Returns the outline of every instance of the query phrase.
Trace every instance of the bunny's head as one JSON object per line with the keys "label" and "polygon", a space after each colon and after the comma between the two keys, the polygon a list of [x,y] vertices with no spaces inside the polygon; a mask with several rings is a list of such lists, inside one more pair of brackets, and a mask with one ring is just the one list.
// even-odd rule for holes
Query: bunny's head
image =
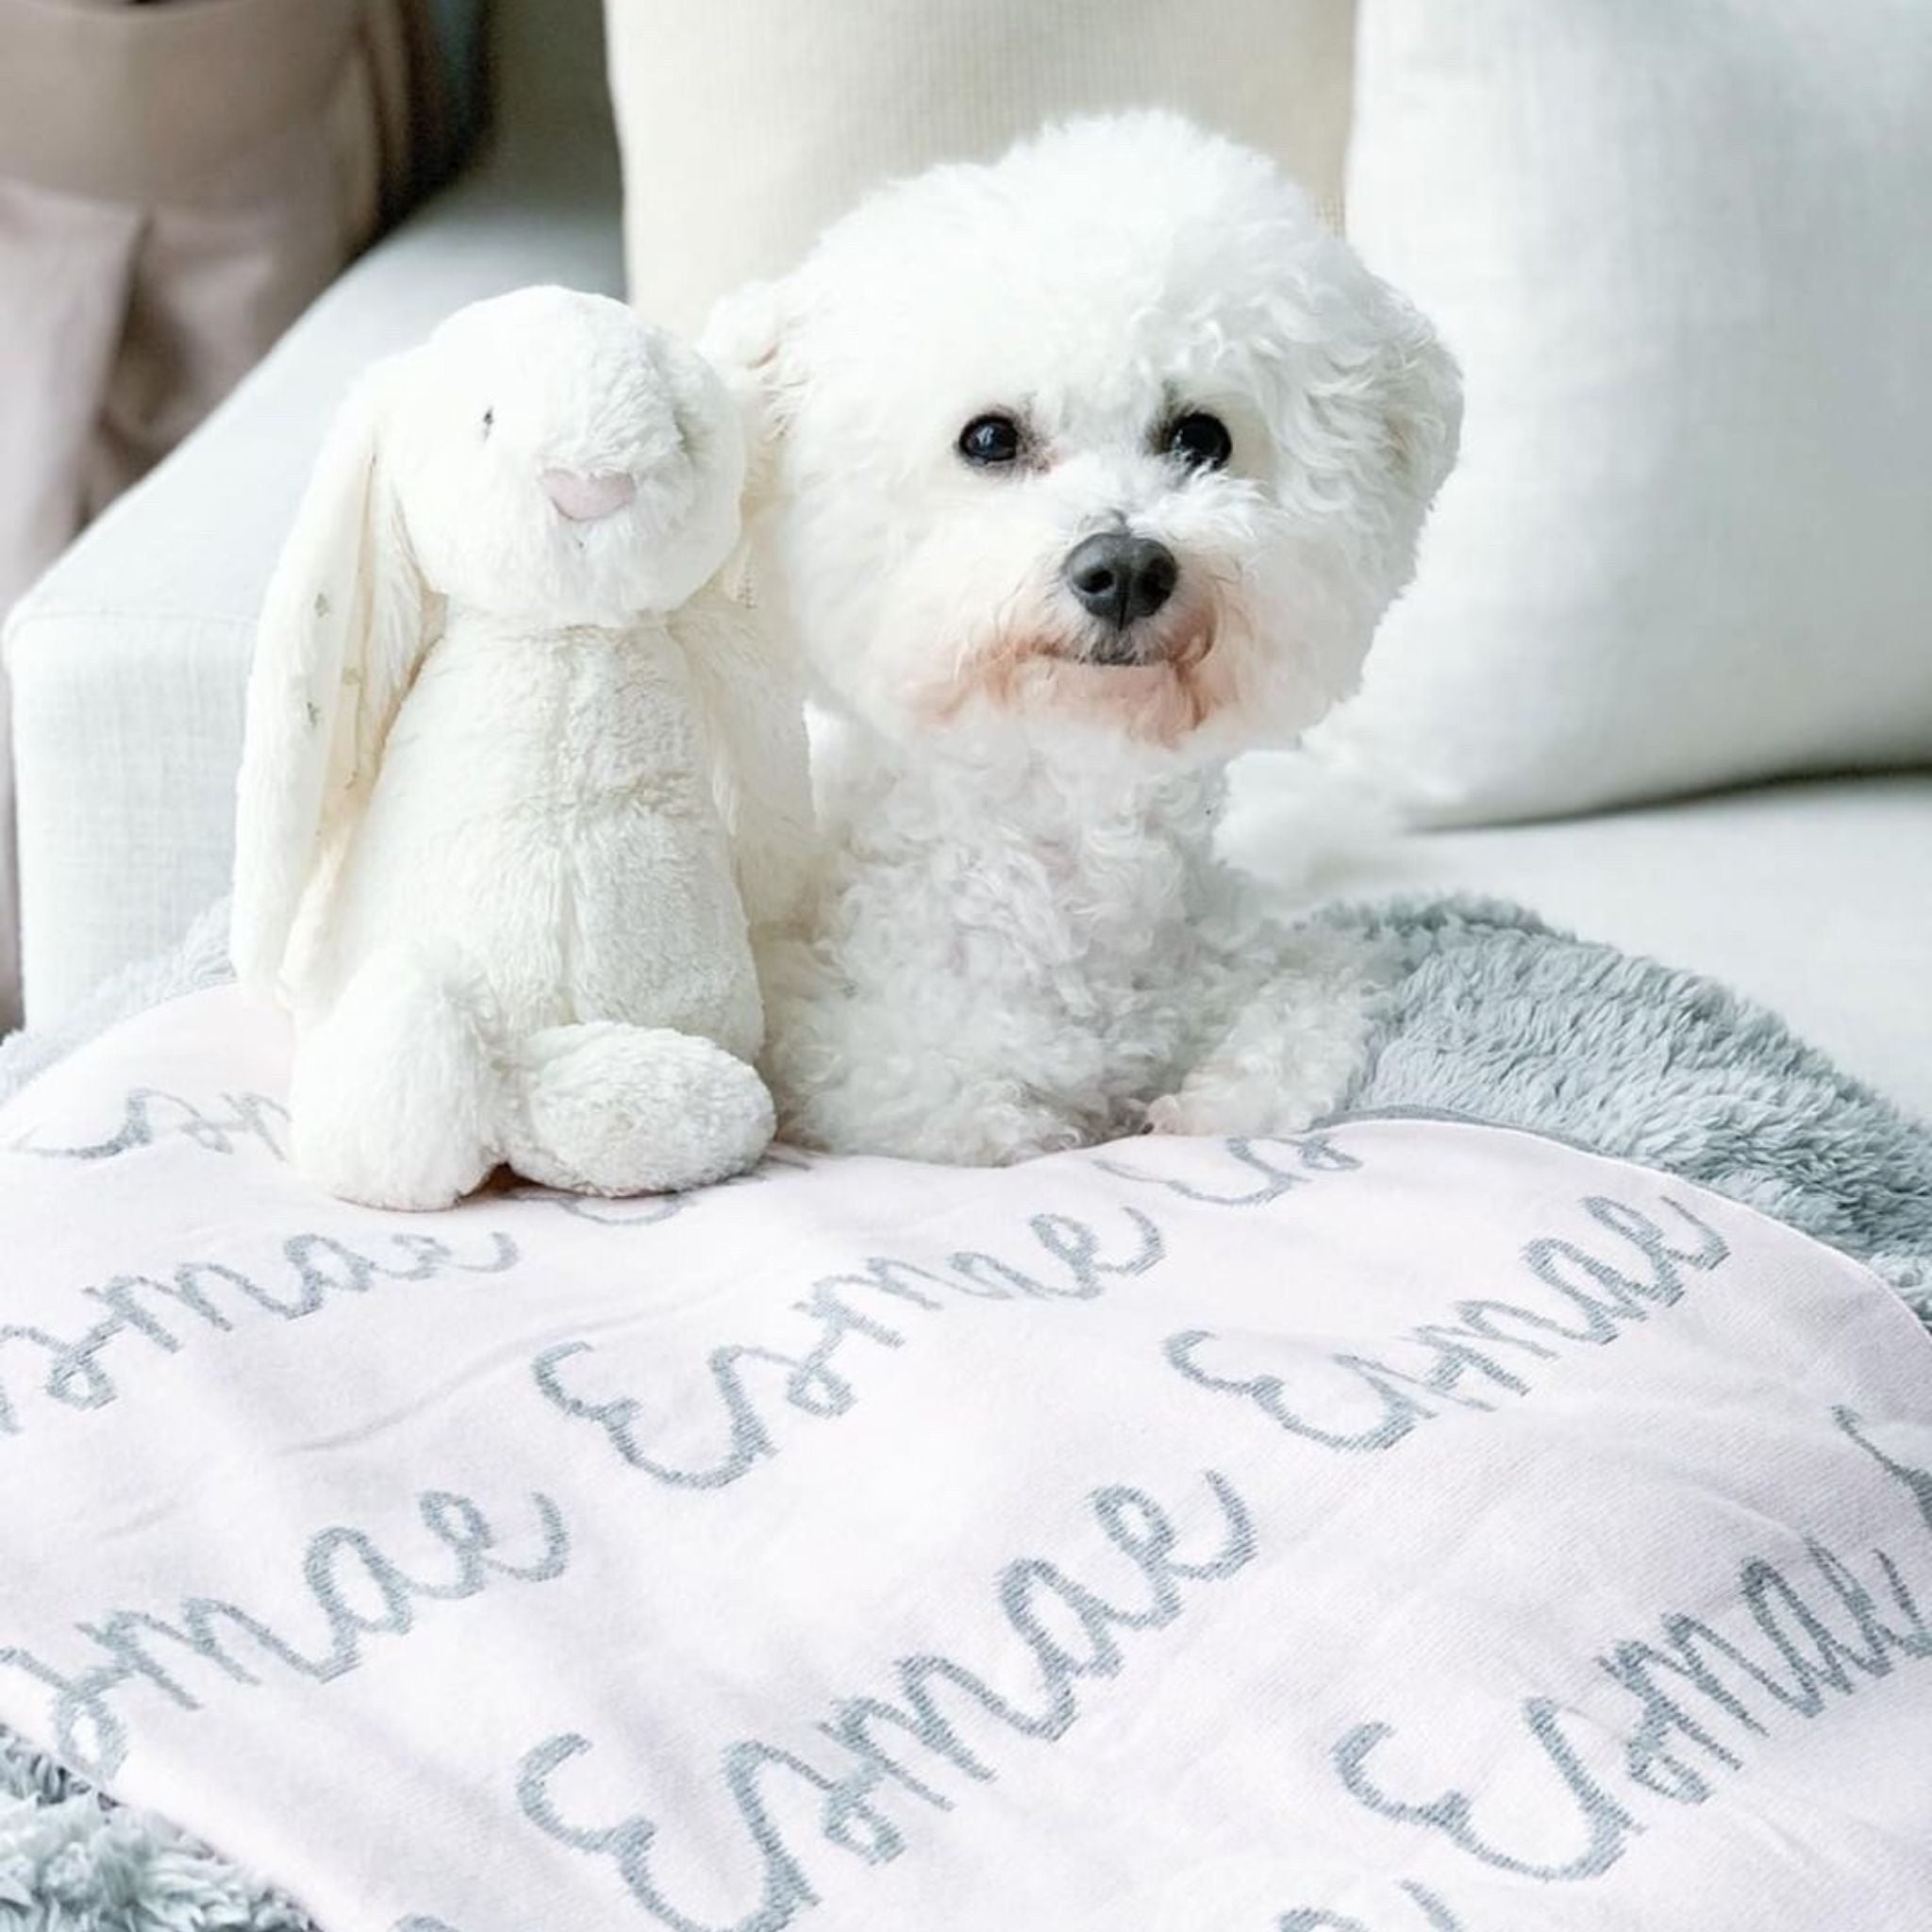
{"label": "bunny's head", "polygon": [[736,539],[743,463],[742,438],[719,379],[696,354],[612,299],[546,287],[525,290],[458,310],[418,349],[377,368],[351,408],[363,414],[375,493],[394,499],[391,516],[372,518],[372,540],[400,539],[426,589],[494,614],[543,623],[620,624],[642,612],[675,608],[718,569]]}
{"label": "bunny's head", "polygon": [[239,810],[234,940],[242,976],[268,983],[277,970],[298,902],[325,847],[352,821],[379,764],[390,725],[451,604],[540,632],[578,625],[615,628],[681,605],[720,569],[737,540],[745,453],[740,419],[720,379],[696,353],[607,298],[542,286],[478,303],[456,313],[421,346],[375,366],[355,389],[331,429],[264,598],[249,695]]}

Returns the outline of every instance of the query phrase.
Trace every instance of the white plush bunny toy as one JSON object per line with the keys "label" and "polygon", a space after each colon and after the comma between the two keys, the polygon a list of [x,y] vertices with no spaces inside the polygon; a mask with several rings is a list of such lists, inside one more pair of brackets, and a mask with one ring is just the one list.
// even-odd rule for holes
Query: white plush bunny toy
{"label": "white plush bunny toy", "polygon": [[792,680],[713,580],[736,541],[744,458],[741,429],[721,381],[693,352],[607,298],[540,287],[475,305],[363,379],[333,428],[267,592],[250,686],[239,805],[232,944],[238,974],[292,1013],[291,1139],[295,1164],[333,1193],[376,1206],[425,1208],[452,1203],[502,1163],[538,1183],[605,1195],[681,1189],[727,1176],[757,1160],[773,1132],[772,1102],[752,1065],[764,1025],[747,924],[780,920],[810,826],[802,715]]}

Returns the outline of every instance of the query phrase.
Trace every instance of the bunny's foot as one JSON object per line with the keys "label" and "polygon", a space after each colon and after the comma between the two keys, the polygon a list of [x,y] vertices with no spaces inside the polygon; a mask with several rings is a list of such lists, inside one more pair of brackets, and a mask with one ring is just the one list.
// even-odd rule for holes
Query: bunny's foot
{"label": "bunny's foot", "polygon": [[291,1158],[298,1169],[338,1197],[374,1207],[416,1210],[444,1208],[477,1187],[496,1161],[491,1130],[498,1106],[498,1079],[485,999],[464,995],[462,975],[441,973],[432,962],[405,948],[390,948],[369,957],[324,1019],[301,1029],[291,1075]]}
{"label": "bunny's foot", "polygon": [[726,1178],[756,1163],[772,1138],[774,1125],[772,1099],[755,1070],[707,1039],[672,1030],[599,1022],[540,1030],[520,1041],[512,1058],[513,1097],[503,1156],[519,1174],[541,1184],[574,1191],[613,1196],[679,1191]]}

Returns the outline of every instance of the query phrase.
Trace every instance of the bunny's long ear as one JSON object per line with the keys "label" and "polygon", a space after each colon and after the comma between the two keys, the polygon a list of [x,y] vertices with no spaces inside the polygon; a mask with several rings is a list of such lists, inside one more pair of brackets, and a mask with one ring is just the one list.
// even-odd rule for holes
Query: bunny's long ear
{"label": "bunny's long ear", "polygon": [[247,694],[243,755],[239,781],[231,948],[238,975],[245,986],[276,996],[295,917],[325,855],[353,825],[368,794],[394,713],[426,648],[427,598],[381,462],[380,433],[392,371],[382,367],[361,379],[333,424],[265,593]]}

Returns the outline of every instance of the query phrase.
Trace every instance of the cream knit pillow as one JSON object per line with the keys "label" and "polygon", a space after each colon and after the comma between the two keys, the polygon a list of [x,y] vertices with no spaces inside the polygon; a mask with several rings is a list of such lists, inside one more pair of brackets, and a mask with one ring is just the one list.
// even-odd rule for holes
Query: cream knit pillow
{"label": "cream knit pillow", "polygon": [[1108,108],[1169,105],[1279,157],[1333,213],[1339,212],[1355,7],[1347,0],[608,0],[610,72],[625,159],[626,242],[632,297],[662,322],[694,330],[717,297],[746,279],[783,272],[824,225],[874,184],[939,159],[989,157],[1047,118]]}

